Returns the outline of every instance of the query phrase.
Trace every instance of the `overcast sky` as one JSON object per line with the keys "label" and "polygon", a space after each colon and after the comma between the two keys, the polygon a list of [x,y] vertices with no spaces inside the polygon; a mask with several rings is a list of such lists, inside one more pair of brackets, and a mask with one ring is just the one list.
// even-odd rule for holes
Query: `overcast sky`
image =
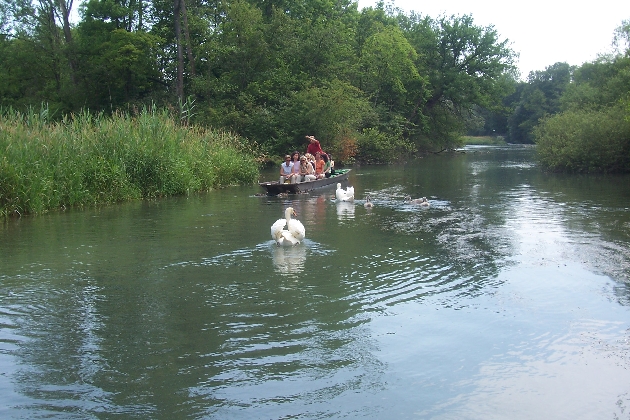
{"label": "overcast sky", "polygon": [[[524,80],[530,71],[541,70],[557,62],[566,62],[571,65],[578,65],[596,59],[598,54],[610,52],[614,29],[621,25],[622,20],[630,20],[630,0],[603,0],[587,2],[573,1],[541,0],[513,3],[504,1],[482,0],[394,0],[394,5],[408,14],[411,11],[435,18],[442,14],[455,15],[471,14],[476,25],[483,26],[493,25],[499,34],[501,40],[510,39],[512,49],[520,54],[518,65],[521,72],[521,76]],[[376,5],[376,0],[358,0],[359,9]]]}

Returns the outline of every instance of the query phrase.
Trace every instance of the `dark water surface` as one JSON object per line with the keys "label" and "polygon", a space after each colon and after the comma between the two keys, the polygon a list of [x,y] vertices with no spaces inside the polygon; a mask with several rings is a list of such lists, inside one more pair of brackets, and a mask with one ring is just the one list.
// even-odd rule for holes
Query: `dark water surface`
{"label": "dark water surface", "polygon": [[[385,419],[605,419],[630,418],[630,177],[549,175],[538,170],[529,148],[470,148],[466,154],[435,156],[400,166],[354,168],[348,183],[356,188],[355,204],[332,202],[334,188],[292,197],[258,197],[259,187],[231,188],[202,196],[137,203],[12,220],[0,227],[0,418],[277,419],[362,418]],[[306,242],[293,248],[277,248],[270,238],[269,227],[292,204],[307,229]],[[406,194],[430,198],[429,209],[405,203]],[[376,206],[368,212],[362,204],[368,192]]]}

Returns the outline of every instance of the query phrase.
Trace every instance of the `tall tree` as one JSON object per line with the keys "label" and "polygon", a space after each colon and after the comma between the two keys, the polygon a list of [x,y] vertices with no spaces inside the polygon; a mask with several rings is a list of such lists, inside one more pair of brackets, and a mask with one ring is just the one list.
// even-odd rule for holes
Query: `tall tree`
{"label": "tall tree", "polygon": [[508,92],[512,85],[510,81],[515,71],[514,61],[516,57],[515,53],[510,49],[508,40],[501,41],[497,32],[493,26],[484,27],[476,26],[471,15],[444,17],[433,19],[412,14],[409,20],[403,22],[406,35],[419,54],[418,66],[420,74],[426,74],[430,91],[428,97],[421,96],[417,98],[416,107],[409,117],[412,122],[422,126],[420,119],[425,116],[430,120],[428,133],[432,138],[441,139],[442,147],[448,147],[457,136],[458,132],[465,128],[465,122],[468,115],[475,106],[482,106],[490,109],[501,102],[501,98]]}
{"label": "tall tree", "polygon": [[558,113],[561,109],[561,97],[570,85],[573,75],[573,68],[566,63],[559,62],[549,66],[545,70],[530,72],[526,83],[522,84],[518,101],[514,105],[514,111],[508,120],[509,128],[509,141],[515,143],[534,143],[533,130],[541,118]]}
{"label": "tall tree", "polygon": [[77,42],[81,58],[81,89],[84,99],[83,105],[93,109],[110,111],[125,107],[128,103],[135,104],[145,101],[157,101],[161,98],[168,83],[157,67],[160,60],[159,38],[146,32],[141,26],[141,21],[146,22],[146,13],[136,8],[144,8],[143,3],[139,2],[128,3],[124,0],[110,1],[92,0],[85,5],[83,13],[84,17],[77,27]]}
{"label": "tall tree", "polygon": [[173,15],[175,39],[177,54],[177,65],[176,88],[175,87],[176,94],[180,101],[183,101],[184,94],[183,75],[184,68],[182,43],[181,38],[181,17],[183,0],[174,0],[174,11]]}

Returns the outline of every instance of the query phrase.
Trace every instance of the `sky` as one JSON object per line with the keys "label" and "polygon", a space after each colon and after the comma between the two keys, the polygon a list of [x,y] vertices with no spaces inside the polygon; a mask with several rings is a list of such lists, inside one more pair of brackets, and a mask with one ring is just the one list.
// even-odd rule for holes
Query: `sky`
{"label": "sky", "polygon": [[[531,0],[527,2],[510,3],[505,1],[487,0],[394,0],[393,4],[407,14],[412,11],[435,18],[443,14],[447,16],[471,14],[475,24],[484,27],[492,25],[498,33],[500,40],[508,39],[513,50],[520,54],[517,64],[523,81],[531,71],[543,70],[557,62],[566,62],[571,65],[578,65],[595,60],[599,54],[610,52],[615,28],[621,25],[622,20],[630,20],[630,0],[601,0],[588,2],[547,0]],[[358,0],[359,9],[376,5],[377,0]]]}

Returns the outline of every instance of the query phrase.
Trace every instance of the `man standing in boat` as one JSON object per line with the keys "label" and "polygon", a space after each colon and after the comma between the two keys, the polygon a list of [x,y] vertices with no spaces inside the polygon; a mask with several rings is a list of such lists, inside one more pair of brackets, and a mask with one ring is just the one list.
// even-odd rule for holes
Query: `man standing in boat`
{"label": "man standing in boat", "polygon": [[313,136],[306,136],[310,143],[307,147],[306,153],[310,153],[311,155],[316,156],[317,153],[324,153],[322,149],[319,141]]}

